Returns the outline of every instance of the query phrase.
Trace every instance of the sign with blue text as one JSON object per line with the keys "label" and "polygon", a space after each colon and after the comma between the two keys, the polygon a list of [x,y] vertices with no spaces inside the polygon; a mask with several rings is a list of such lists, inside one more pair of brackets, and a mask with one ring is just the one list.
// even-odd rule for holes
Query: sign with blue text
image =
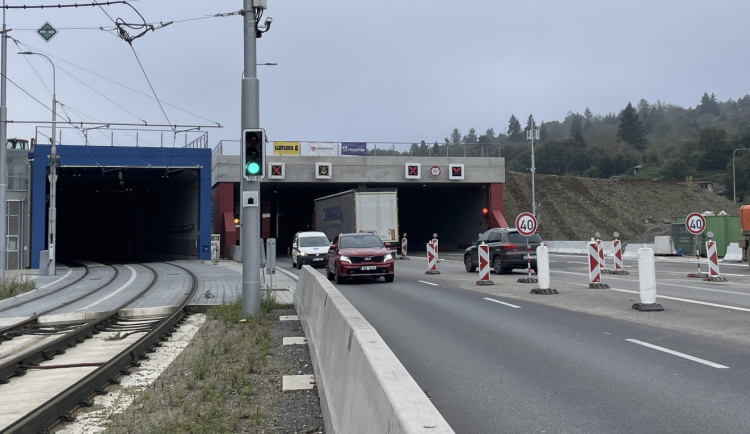
{"label": "sign with blue text", "polygon": [[366,156],[366,143],[358,142],[342,142],[341,155],[347,155]]}

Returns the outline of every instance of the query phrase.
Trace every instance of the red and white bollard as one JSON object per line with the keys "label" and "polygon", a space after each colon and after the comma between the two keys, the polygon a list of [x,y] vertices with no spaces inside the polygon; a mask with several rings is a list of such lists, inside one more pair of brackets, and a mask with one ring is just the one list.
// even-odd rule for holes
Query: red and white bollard
{"label": "red and white bollard", "polygon": [[[708,274],[702,273],[701,267],[700,246],[700,242],[702,235],[696,233],[695,238],[695,244],[696,260],[698,271],[698,273],[691,273],[686,276],[692,278],[702,278],[704,279],[710,276]],[[709,242],[711,238],[709,235]]]}
{"label": "red and white bollard", "polygon": [[433,238],[430,242],[434,244],[434,250],[436,261],[437,262],[439,262],[439,251],[438,244],[437,233],[435,233],[433,234]]}
{"label": "red and white bollard", "polygon": [[484,243],[478,246],[477,245],[479,264],[479,279],[481,280],[476,281],[476,285],[494,285],[494,282],[489,280],[490,271],[489,262],[489,247]]}
{"label": "red and white bollard", "polygon": [[401,259],[405,260],[409,260],[410,259],[407,254],[407,250],[408,244],[406,236],[408,234],[404,233],[401,242],[401,251],[402,249]]}
{"label": "red and white bollard", "polygon": [[428,269],[425,274],[440,274],[440,272],[436,270],[436,266],[437,258],[435,252],[435,245],[432,243],[427,243],[427,251]]}
{"label": "red and white bollard", "polygon": [[719,276],[719,268],[717,251],[716,247],[716,243],[710,237],[706,244],[707,256],[709,272],[709,276],[704,278],[703,280],[708,281],[727,281],[727,279]]}
{"label": "red and white bollard", "polygon": [[623,269],[622,252],[622,244],[619,239],[615,238],[613,241],[613,251],[614,261],[613,259],[615,269],[611,274],[622,275],[629,275],[629,272]]}
{"label": "red and white bollard", "polygon": [[601,238],[596,240],[598,247],[598,254],[599,260],[600,270],[605,270],[606,268],[605,260],[603,250],[602,242]]}
{"label": "red and white bollard", "polygon": [[599,259],[599,244],[595,241],[593,241],[588,244],[589,248],[589,253],[588,257],[589,261],[589,272],[590,280],[589,287],[598,289],[603,288],[609,288],[609,286],[605,284],[601,283],[601,271]]}

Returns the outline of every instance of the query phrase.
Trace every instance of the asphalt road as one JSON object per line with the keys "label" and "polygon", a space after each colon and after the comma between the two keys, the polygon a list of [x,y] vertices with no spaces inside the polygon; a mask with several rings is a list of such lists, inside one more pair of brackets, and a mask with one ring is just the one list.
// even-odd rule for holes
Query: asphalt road
{"label": "asphalt road", "polygon": [[[720,317],[736,330],[750,329],[749,313],[710,305],[719,304],[737,308],[750,307],[750,286],[744,276],[750,277],[750,267],[733,269],[730,283],[705,285],[701,281],[680,276],[696,269],[695,263],[658,259],[658,294],[691,301],[658,300],[674,307],[663,313],[643,313],[630,310],[626,304],[616,316],[589,306],[565,306],[565,300],[612,300],[619,303],[633,295],[621,291],[637,290],[637,269],[629,268],[633,275],[609,282],[620,291],[589,291],[584,256],[552,255],[553,282],[571,288],[557,296],[525,296],[532,285],[519,292],[515,279],[523,275],[519,272],[511,276],[493,276],[495,295],[471,289],[477,275],[464,272],[459,255],[443,254],[438,276],[425,275],[425,260],[397,261],[396,282],[350,282],[337,287],[377,330],[457,433],[749,433],[750,429],[750,339],[723,339],[720,331],[697,328],[687,333],[684,318],[696,315]],[[292,271],[290,259],[282,258],[277,264]]]}

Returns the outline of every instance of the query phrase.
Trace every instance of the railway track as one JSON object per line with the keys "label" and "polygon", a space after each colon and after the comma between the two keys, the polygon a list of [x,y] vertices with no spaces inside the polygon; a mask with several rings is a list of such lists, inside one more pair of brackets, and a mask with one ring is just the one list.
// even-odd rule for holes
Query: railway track
{"label": "railway track", "polygon": [[[182,270],[190,277],[192,282],[189,289],[174,312],[161,318],[152,318],[141,320],[124,320],[117,317],[119,310],[129,305],[152,289],[159,278],[154,268],[141,264],[152,271],[153,277],[146,287],[121,305],[94,321],[65,330],[65,333],[52,341],[34,348],[0,365],[0,393],[3,387],[13,387],[14,377],[24,376],[33,370],[39,370],[75,368],[89,368],[93,370],[77,381],[15,421],[0,429],[0,433],[35,433],[46,432],[62,422],[75,420],[74,412],[80,408],[92,405],[94,396],[103,392],[107,385],[119,383],[119,376],[128,375],[128,368],[140,365],[138,361],[144,358],[172,334],[173,330],[183,322],[187,314],[187,305],[194,295],[197,288],[197,278],[190,270],[175,264],[168,264]],[[57,365],[51,365],[49,361],[84,343],[95,335],[109,332],[112,340],[122,340],[140,333],[146,333],[128,345],[107,361],[102,361]]]}

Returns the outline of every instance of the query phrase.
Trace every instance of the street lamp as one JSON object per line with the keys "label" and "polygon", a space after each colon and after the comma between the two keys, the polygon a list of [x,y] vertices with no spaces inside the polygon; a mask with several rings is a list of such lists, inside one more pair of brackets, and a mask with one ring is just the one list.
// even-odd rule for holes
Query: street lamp
{"label": "street lamp", "polygon": [[540,133],[539,128],[535,127],[533,116],[530,116],[530,128],[527,132],[527,138],[531,143],[531,167],[532,189],[532,214],[536,217],[535,189],[534,177],[535,175],[535,167],[534,144],[534,140],[540,141]]}
{"label": "street lamp", "polygon": [[734,164],[735,159],[735,155],[737,151],[746,151],[750,150],[750,149],[746,148],[739,148],[734,150],[732,159],[733,173],[733,193],[734,197],[733,199],[733,203],[736,204],[736,190],[735,171],[735,162]]}
{"label": "street lamp", "polygon": [[[43,54],[29,51],[17,53],[23,55],[37,55],[43,57],[51,63],[53,71],[53,90],[52,113],[52,127],[50,157],[50,173],[49,177],[50,183],[50,199],[48,223],[48,254],[47,275],[54,276],[56,263],[55,253],[56,233],[56,192],[57,170],[57,160],[55,140],[56,134],[56,69],[54,64],[50,58]],[[40,269],[44,265],[40,263]]]}

